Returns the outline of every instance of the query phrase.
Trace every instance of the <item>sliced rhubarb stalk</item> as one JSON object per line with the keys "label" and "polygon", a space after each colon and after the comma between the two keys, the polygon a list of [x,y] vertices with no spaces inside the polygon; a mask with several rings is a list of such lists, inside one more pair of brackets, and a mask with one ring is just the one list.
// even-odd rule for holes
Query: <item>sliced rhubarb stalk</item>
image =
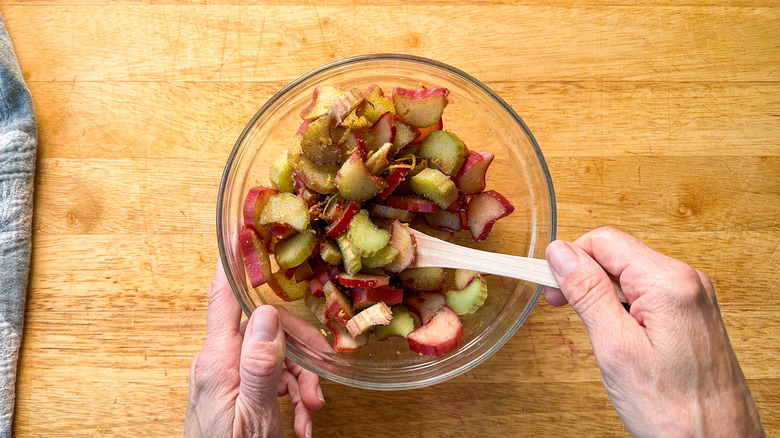
{"label": "sliced rhubarb stalk", "polygon": [[463,164],[468,152],[464,143],[453,133],[445,131],[432,131],[419,146],[418,153],[420,157],[428,160],[429,166],[440,171],[448,176],[456,174],[460,169]]}
{"label": "sliced rhubarb stalk", "polygon": [[353,352],[359,349],[367,343],[368,339],[368,334],[361,334],[355,338],[342,326],[329,320],[326,325],[332,333],[334,337],[334,349],[338,352]]}
{"label": "sliced rhubarb stalk", "polygon": [[328,322],[326,314],[326,302],[325,298],[320,295],[315,296],[313,293],[310,295],[306,296],[305,301],[306,306],[312,313],[318,321],[324,325]]}
{"label": "sliced rhubarb stalk", "polygon": [[357,314],[349,320],[346,326],[349,333],[354,337],[355,337],[363,333],[371,327],[387,325],[392,320],[392,313],[389,307],[384,303],[380,302],[364,310]]}
{"label": "sliced rhubarb stalk", "polygon": [[320,255],[323,260],[327,263],[331,265],[337,265],[341,263],[342,257],[339,249],[336,243],[328,239],[324,239],[320,241]]}
{"label": "sliced rhubarb stalk", "polygon": [[362,257],[369,257],[387,245],[391,236],[390,232],[379,228],[371,221],[367,210],[362,209],[353,219],[350,223],[348,229],[348,235],[358,255]]}
{"label": "sliced rhubarb stalk", "polygon": [[411,178],[410,183],[413,191],[430,199],[435,202],[440,209],[445,209],[458,199],[458,190],[454,183],[445,174],[438,170],[431,168],[426,168]]}
{"label": "sliced rhubarb stalk", "polygon": [[338,145],[333,142],[331,135],[331,116],[327,114],[312,121],[301,136],[301,148],[304,155],[312,161],[318,164],[337,163],[341,163],[344,158],[344,152]]}
{"label": "sliced rhubarb stalk", "polygon": [[375,123],[384,113],[391,112],[394,116],[395,112],[395,109],[392,103],[384,94],[383,90],[377,84],[371,84],[366,91],[366,95],[365,99],[367,104],[366,106],[364,115],[368,121]]}
{"label": "sliced rhubarb stalk", "polygon": [[272,236],[276,239],[281,241],[286,239],[292,236],[297,233],[296,229],[288,224],[270,223],[268,225],[268,229]]}
{"label": "sliced rhubarb stalk", "polygon": [[404,287],[413,291],[428,292],[434,292],[442,290],[446,277],[446,272],[443,268],[433,267],[426,267],[422,268],[408,268],[398,274]]}
{"label": "sliced rhubarb stalk", "polygon": [[294,172],[306,187],[320,194],[331,194],[337,192],[335,181],[337,173],[340,167],[339,164],[318,164],[309,159],[306,155],[302,154],[296,158],[294,165]]}
{"label": "sliced rhubarb stalk", "polygon": [[308,207],[300,198],[290,193],[279,193],[268,198],[260,214],[259,219],[260,224],[265,225],[273,224],[286,225],[298,231],[302,231],[307,228],[309,221]]}
{"label": "sliced rhubarb stalk", "polygon": [[403,305],[400,305],[392,307],[392,318],[389,324],[375,327],[375,335],[376,339],[381,341],[391,336],[397,336],[406,338],[408,334],[415,329],[415,322],[409,311]]}
{"label": "sliced rhubarb stalk", "polygon": [[331,105],[338,100],[338,98],[345,93],[343,91],[334,86],[328,85],[316,87],[313,93],[312,103],[301,111],[301,118],[308,120],[315,119],[327,113]]}
{"label": "sliced rhubarb stalk", "polygon": [[365,115],[365,110],[368,105],[365,100],[361,100],[351,109],[349,113],[344,116],[340,126],[348,128],[352,130],[363,130],[369,128],[372,124]]}
{"label": "sliced rhubarb stalk", "polygon": [[391,207],[403,209],[412,212],[416,213],[420,212],[425,213],[434,212],[440,210],[436,203],[420,196],[409,195],[407,196],[390,196],[385,199],[385,204]]}
{"label": "sliced rhubarb stalk", "polygon": [[296,136],[299,136],[303,134],[308,126],[311,122],[311,120],[307,119],[308,120],[303,120],[303,121],[299,127],[299,128],[296,133]]}
{"label": "sliced rhubarb stalk", "polygon": [[424,214],[424,219],[432,226],[438,228],[442,228],[453,231],[458,231],[462,229],[464,225],[462,221],[462,217],[460,212],[441,211],[437,212]]}
{"label": "sliced rhubarb stalk", "polygon": [[415,295],[411,294],[406,296],[403,302],[406,307],[417,315],[417,316],[423,324],[427,323],[436,312],[442,307],[446,305],[446,296],[440,293],[433,293],[427,292]]}
{"label": "sliced rhubarb stalk", "polygon": [[365,164],[358,154],[353,153],[350,157],[341,167],[338,172],[336,185],[340,194],[346,199],[361,202],[365,201],[375,196],[379,193],[386,187],[386,183],[380,178],[370,174]]}
{"label": "sliced rhubarb stalk", "polygon": [[419,129],[404,123],[399,120],[394,120],[395,128],[395,136],[393,142],[393,150],[396,155],[418,138],[420,137],[420,131]]}
{"label": "sliced rhubarb stalk", "polygon": [[277,242],[274,248],[275,257],[277,262],[282,269],[288,269],[299,265],[311,256],[317,244],[317,239],[314,233],[310,232],[301,232],[284,241]]}
{"label": "sliced rhubarb stalk", "polygon": [[432,227],[427,221],[423,219],[418,216],[413,219],[409,224],[410,227],[425,234],[448,242],[453,240],[455,235],[453,231],[443,228]]}
{"label": "sliced rhubarb stalk", "polygon": [[344,116],[364,99],[362,92],[356,88],[352,88],[343,94],[332,104],[328,110],[328,113],[331,117],[331,126],[334,127],[338,126],[341,122]]}
{"label": "sliced rhubarb stalk", "polygon": [[456,289],[464,289],[477,277],[481,275],[478,272],[469,270],[461,269],[456,269],[454,275],[454,281]]}
{"label": "sliced rhubarb stalk", "polygon": [[303,298],[310,293],[309,285],[307,281],[296,282],[294,279],[289,279],[284,276],[282,272],[275,272],[268,281],[268,285],[276,295],[286,301],[295,301]]}
{"label": "sliced rhubarb stalk", "polygon": [[310,289],[311,295],[315,297],[320,297],[324,296],[323,284],[318,277],[313,277],[308,280]]}
{"label": "sliced rhubarb stalk", "polygon": [[313,275],[313,271],[310,264],[306,260],[304,262],[297,266],[294,273],[293,279],[297,282],[308,281],[311,277]]}
{"label": "sliced rhubarb stalk", "polygon": [[339,273],[338,278],[338,283],[346,287],[372,288],[376,288],[390,284],[389,283],[389,277],[385,275],[379,275],[359,274],[351,275],[344,273]]}
{"label": "sliced rhubarb stalk", "polygon": [[354,316],[354,312],[350,301],[338,287],[334,283],[329,281],[323,285],[323,291],[326,298],[327,308],[326,313],[342,326],[346,326],[348,320]]}
{"label": "sliced rhubarb stalk", "polygon": [[461,322],[458,316],[452,309],[447,306],[443,306],[433,316],[429,322],[411,332],[407,335],[407,339],[410,349],[417,353],[428,356],[440,356],[454,350],[458,345],[462,337],[463,331]]}
{"label": "sliced rhubarb stalk", "polygon": [[393,95],[392,99],[398,116],[402,122],[420,128],[430,126],[440,119],[445,108],[448,102],[447,98],[449,91],[444,88],[420,89],[414,90],[397,87],[393,91]]}
{"label": "sliced rhubarb stalk", "polygon": [[486,186],[486,174],[488,169],[494,158],[494,154],[486,151],[478,152],[470,151],[466,159],[457,174],[452,178],[462,194],[467,195],[473,195],[482,192]]}
{"label": "sliced rhubarb stalk", "polygon": [[271,264],[268,252],[265,243],[261,241],[253,230],[245,228],[238,234],[238,240],[245,267],[252,287],[257,287],[267,282],[271,276]]}
{"label": "sliced rhubarb stalk", "polygon": [[484,240],[492,229],[493,226],[496,221],[511,214],[514,210],[514,206],[503,196],[497,192],[489,190],[472,197],[468,204],[467,213],[468,226],[474,241]]}
{"label": "sliced rhubarb stalk", "polygon": [[384,190],[376,196],[376,200],[380,202],[384,201],[398,186],[405,178],[409,172],[408,168],[399,167],[392,170],[388,175],[385,180],[387,185]]}
{"label": "sliced rhubarb stalk", "polygon": [[351,275],[353,275],[360,271],[362,267],[361,259],[356,250],[347,233],[344,233],[337,237],[337,242],[342,255],[343,263],[345,272]]}
{"label": "sliced rhubarb stalk", "polygon": [[393,121],[393,115],[391,112],[387,112],[379,118],[367,132],[371,140],[365,143],[369,152],[378,150],[383,144],[390,143],[392,145],[395,135],[395,127]]}
{"label": "sliced rhubarb stalk", "polygon": [[244,226],[257,232],[259,237],[265,242],[267,247],[270,243],[271,235],[267,228],[259,223],[259,216],[265,204],[270,197],[278,193],[276,189],[264,187],[255,187],[250,189],[244,201],[243,208],[243,212]]}
{"label": "sliced rhubarb stalk", "polygon": [[400,251],[391,245],[389,244],[372,255],[368,257],[362,257],[361,260],[363,266],[367,268],[381,268],[393,262],[393,261],[398,255]]}
{"label": "sliced rhubarb stalk", "polygon": [[369,213],[373,216],[389,219],[396,219],[403,222],[410,222],[414,218],[415,214],[407,210],[392,207],[380,204],[373,204],[369,206]]}
{"label": "sliced rhubarb stalk", "polygon": [[393,306],[402,302],[403,298],[403,290],[388,286],[376,288],[352,288],[352,304],[355,311],[363,310],[377,303],[382,302],[389,306]]}
{"label": "sliced rhubarb stalk", "polygon": [[385,170],[389,165],[388,156],[390,155],[393,145],[390,143],[386,143],[367,158],[366,163],[366,169],[373,175],[377,175]]}
{"label": "sliced rhubarb stalk", "polygon": [[446,293],[447,299],[447,304],[457,315],[469,315],[475,313],[485,302],[488,295],[487,284],[480,276],[476,276],[464,289],[452,290]]}
{"label": "sliced rhubarb stalk", "polygon": [[414,237],[409,231],[407,227],[398,221],[394,221],[391,230],[391,237],[388,244],[398,250],[398,255],[388,264],[384,266],[385,270],[397,273],[404,270],[414,261],[416,248]]}
{"label": "sliced rhubarb stalk", "polygon": [[269,174],[269,179],[273,188],[277,189],[280,192],[293,192],[294,189],[292,177],[293,167],[293,162],[288,156],[288,152],[286,151],[271,163]]}
{"label": "sliced rhubarb stalk", "polygon": [[361,204],[356,201],[350,201],[343,210],[340,215],[327,229],[325,234],[329,237],[337,237],[346,231],[349,225],[359,211]]}

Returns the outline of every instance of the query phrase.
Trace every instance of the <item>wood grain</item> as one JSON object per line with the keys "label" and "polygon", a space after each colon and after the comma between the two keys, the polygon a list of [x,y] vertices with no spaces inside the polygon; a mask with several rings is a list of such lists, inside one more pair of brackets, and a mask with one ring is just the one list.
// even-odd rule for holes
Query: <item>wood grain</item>
{"label": "wood grain", "polygon": [[[35,197],[33,252],[24,341],[20,360],[14,433],[18,436],[179,436],[186,408],[188,363],[203,341],[207,289],[216,259],[215,210],[218,183],[227,155],[247,121],[281,86],[313,68],[347,56],[375,52],[402,52],[434,58],[465,70],[494,88],[528,124],[546,157],[556,189],[559,237],[572,240],[599,225],[614,225],[631,232],[655,248],[708,273],[713,280],[724,321],[769,435],[780,435],[780,279],[780,26],[780,5],[770,0],[652,0],[640,6],[625,0],[435,0],[419,6],[396,0],[315,1],[171,0],[0,0],[0,7],[33,96],[40,138]],[[430,437],[479,436],[628,436],[606,395],[586,331],[572,310],[539,303],[524,326],[501,350],[476,369],[432,388],[390,393],[358,390],[323,381],[327,405],[315,418],[314,436]],[[282,400],[287,436],[292,436],[292,410],[287,397]],[[489,176],[500,182],[511,170],[505,166]]]}
{"label": "wood grain", "polygon": [[[777,57],[780,32],[774,19],[775,8],[639,7],[592,8],[579,7],[447,5],[447,20],[425,20],[432,8],[439,14],[441,7],[421,6],[390,7],[378,10],[373,7],[347,8],[336,6],[225,6],[221,7],[165,5],[57,6],[10,6],[2,9],[16,42],[17,57],[27,67],[24,77],[32,81],[228,81],[289,80],[327,62],[363,53],[402,52],[435,58],[466,70],[484,80],[592,80],[697,81],[705,75],[708,81],[773,81],[778,68],[769,61]],[[363,34],[353,32],[364,25],[364,17],[370,15],[378,23],[390,23],[380,33]],[[482,33],[473,31],[477,22],[491,31]],[[458,38],[442,38],[457,29]],[[13,27],[21,19],[26,26]],[[495,52],[512,55],[494,57]]]}

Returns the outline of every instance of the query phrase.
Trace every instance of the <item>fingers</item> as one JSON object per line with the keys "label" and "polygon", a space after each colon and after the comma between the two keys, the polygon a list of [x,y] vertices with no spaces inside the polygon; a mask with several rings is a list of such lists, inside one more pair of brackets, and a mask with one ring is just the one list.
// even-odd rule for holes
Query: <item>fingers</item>
{"label": "fingers", "polygon": [[219,352],[226,343],[226,340],[235,338],[237,334],[241,317],[241,309],[228,283],[221,260],[217,259],[215,273],[209,288],[209,301],[207,313],[207,324],[206,333],[204,341],[204,348],[212,348]]}
{"label": "fingers", "polygon": [[563,294],[560,289],[548,287],[545,287],[544,292],[544,297],[547,302],[551,305],[556,307],[561,306],[568,304],[568,302]]}
{"label": "fingers", "polygon": [[305,369],[288,359],[284,362],[291,374],[296,377],[301,393],[301,399],[308,409],[316,411],[322,408],[325,404],[325,400],[320,385],[319,376]]}
{"label": "fingers", "polygon": [[631,264],[642,263],[659,255],[635,237],[611,227],[601,227],[585,234],[576,240],[574,244],[582,249],[595,260],[605,271],[614,276],[619,277]]}
{"label": "fingers", "polygon": [[244,336],[241,354],[239,372],[240,376],[239,397],[243,398],[247,404],[258,412],[268,412],[269,407],[277,405],[277,387],[282,371],[285,354],[285,348],[284,337],[277,310],[271,306],[264,305],[257,308],[250,319]]}
{"label": "fingers", "polygon": [[312,437],[312,431],[313,413],[302,400],[299,381],[288,368],[282,372],[278,387],[278,396],[282,396],[288,394],[290,395],[290,399],[295,408],[294,430],[299,438],[308,438]]}
{"label": "fingers", "polygon": [[[633,320],[624,310],[620,302],[616,291],[607,273],[584,251],[580,248],[567,242],[559,240],[551,243],[546,249],[546,257],[563,295],[583,321],[592,337],[597,336],[611,336],[622,331],[629,318],[636,324]],[[555,292],[550,291],[550,298],[556,301]]]}

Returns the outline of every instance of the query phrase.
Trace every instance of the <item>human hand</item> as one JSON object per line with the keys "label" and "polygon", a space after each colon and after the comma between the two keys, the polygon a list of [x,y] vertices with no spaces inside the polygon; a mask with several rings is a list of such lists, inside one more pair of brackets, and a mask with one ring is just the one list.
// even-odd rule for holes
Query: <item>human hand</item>
{"label": "human hand", "polygon": [[[707,276],[684,263],[654,251],[635,238],[612,228],[601,228],[586,234],[572,243],[557,240],[548,246],[546,256],[561,289],[545,289],[545,298],[551,305],[562,305],[568,302],[585,323],[609,398],[629,431],[635,436],[765,436],[757,410],[728,338],[717,304],[713,285]],[[630,313],[624,310],[608,274],[617,277],[630,306]]]}
{"label": "human hand", "polygon": [[259,306],[247,323],[241,324],[241,309],[227,282],[221,262],[219,260],[210,286],[206,333],[202,350],[195,355],[191,362],[189,381],[189,403],[185,419],[184,437],[236,437],[241,436],[284,437],[284,431],[278,398],[288,394],[295,407],[294,429],[299,438],[312,437],[312,413],[325,405],[317,376],[285,358],[285,343],[279,312],[272,306]]}

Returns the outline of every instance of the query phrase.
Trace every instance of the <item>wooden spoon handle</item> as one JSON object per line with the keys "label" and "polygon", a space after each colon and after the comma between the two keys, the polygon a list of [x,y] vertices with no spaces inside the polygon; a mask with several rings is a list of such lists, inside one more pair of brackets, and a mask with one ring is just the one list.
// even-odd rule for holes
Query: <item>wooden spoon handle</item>
{"label": "wooden spoon handle", "polygon": [[[549,287],[560,288],[546,260],[482,251],[454,244],[437,239],[414,230],[410,229],[410,231],[415,237],[417,247],[415,260],[410,267],[437,267],[457,269],[464,269],[518,279]],[[610,277],[622,303],[627,302],[617,279],[611,276]]]}

